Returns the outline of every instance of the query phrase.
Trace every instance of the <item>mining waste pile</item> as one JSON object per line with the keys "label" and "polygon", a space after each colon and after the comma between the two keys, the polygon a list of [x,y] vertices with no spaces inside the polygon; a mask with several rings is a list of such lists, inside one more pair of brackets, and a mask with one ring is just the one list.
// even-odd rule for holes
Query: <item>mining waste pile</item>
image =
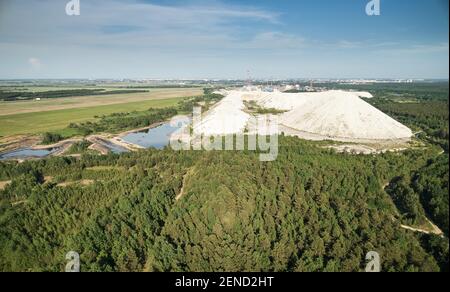
{"label": "mining waste pile", "polygon": [[279,131],[289,135],[311,140],[329,140],[345,142],[407,141],[414,135],[411,130],[363,100],[362,98],[373,98],[369,92],[359,92],[335,90],[322,92],[300,93],[264,92],[260,91],[249,92],[233,90],[225,92],[225,98],[217,104],[209,111],[203,115],[201,122],[194,129],[194,133],[208,135],[223,135],[244,133],[252,114],[246,108],[246,103],[250,102],[257,105],[261,109],[265,109],[277,111]]}

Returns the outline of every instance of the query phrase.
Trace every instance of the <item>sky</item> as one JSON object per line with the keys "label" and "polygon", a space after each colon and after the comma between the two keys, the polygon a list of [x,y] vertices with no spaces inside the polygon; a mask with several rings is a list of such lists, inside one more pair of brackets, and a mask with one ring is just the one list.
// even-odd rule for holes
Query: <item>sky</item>
{"label": "sky", "polygon": [[81,0],[80,16],[67,16],[65,7],[69,0],[0,0],[0,79],[103,78],[219,79],[246,78],[249,71],[252,78],[413,78],[426,78],[449,79],[449,0],[380,0],[380,16],[368,16],[365,9],[370,0],[154,0]]}

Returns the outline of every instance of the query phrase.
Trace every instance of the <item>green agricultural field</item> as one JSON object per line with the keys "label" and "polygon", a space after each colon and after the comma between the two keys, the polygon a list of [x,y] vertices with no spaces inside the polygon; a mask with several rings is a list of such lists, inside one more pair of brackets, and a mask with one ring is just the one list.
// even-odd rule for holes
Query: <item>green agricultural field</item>
{"label": "green agricultural field", "polygon": [[39,101],[32,100],[22,101],[0,101],[0,116],[7,115],[12,115],[24,113],[61,110],[65,109],[86,108],[116,104],[124,104],[152,100],[161,100],[182,97],[198,96],[203,94],[203,90],[198,88],[189,88],[185,89],[175,88],[166,88],[164,89],[152,89],[151,91],[143,93],[129,93],[106,95],[96,95],[78,96],[58,98],[44,98]]}
{"label": "green agricultural field", "polygon": [[[74,108],[51,111],[37,112],[9,115],[0,116],[0,136],[7,136],[19,134],[36,134],[45,132],[62,130],[67,127],[70,123],[76,123],[95,120],[95,116],[100,116],[118,112],[142,111],[151,108],[161,108],[174,106],[185,97],[167,99],[142,101],[119,104],[115,104],[85,108]],[[66,135],[71,133],[62,133]]]}

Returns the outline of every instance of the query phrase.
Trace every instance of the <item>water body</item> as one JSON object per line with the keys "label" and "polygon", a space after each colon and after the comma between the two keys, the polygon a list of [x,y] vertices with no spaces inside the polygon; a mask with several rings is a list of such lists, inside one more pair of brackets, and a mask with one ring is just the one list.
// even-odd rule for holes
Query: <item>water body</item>
{"label": "water body", "polygon": [[102,140],[98,142],[98,143],[109,149],[112,153],[117,154],[119,154],[129,152],[129,150],[116,144],[103,140]]}
{"label": "water body", "polygon": [[172,127],[170,123],[166,123],[160,126],[144,131],[139,132],[131,133],[127,135],[122,138],[124,141],[138,145],[144,148],[155,148],[160,150],[169,145],[170,141],[170,136],[176,131],[180,129],[184,124],[180,122],[178,126]]}
{"label": "water body", "polygon": [[[171,135],[176,131],[183,127],[188,121],[180,122],[178,126],[171,126],[169,122],[155,128],[140,132],[130,133],[122,138],[124,141],[138,145],[144,148],[151,148],[162,149],[169,145]],[[59,150],[59,148],[40,150],[35,150],[28,148],[11,151],[0,155],[0,160],[17,159],[44,158]],[[112,153],[119,154],[129,152],[129,150],[116,144],[103,140],[97,142],[108,148]]]}
{"label": "water body", "polygon": [[58,150],[58,148],[49,149],[41,150],[35,150],[28,148],[23,148],[25,149],[21,149],[8,152],[5,153],[0,155],[0,160],[17,159],[43,158],[46,157],[52,154]]}

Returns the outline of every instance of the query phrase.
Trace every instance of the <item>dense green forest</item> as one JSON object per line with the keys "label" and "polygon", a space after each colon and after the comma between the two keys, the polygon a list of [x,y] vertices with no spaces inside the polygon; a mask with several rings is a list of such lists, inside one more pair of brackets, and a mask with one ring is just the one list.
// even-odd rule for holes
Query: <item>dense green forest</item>
{"label": "dense green forest", "polygon": [[369,102],[394,118],[408,126],[412,129],[417,132],[420,138],[434,144],[439,144],[448,154],[449,146],[448,142],[449,140],[449,105],[448,101],[439,101],[435,100],[429,101],[420,101],[404,103],[395,102],[389,99],[374,99]]}
{"label": "dense green forest", "polygon": [[[436,151],[407,151],[400,155],[394,153],[372,156],[337,154],[294,138],[282,137],[279,157],[274,163],[261,163],[255,152],[183,152],[148,150],[135,153],[105,156],[85,155],[81,158],[56,158],[20,163],[0,163],[0,180],[13,180],[1,193],[0,214],[0,270],[60,271],[64,269],[64,254],[73,249],[81,254],[82,269],[86,271],[351,271],[363,270],[367,251],[377,250],[382,256],[385,271],[437,271],[445,268],[448,255],[448,241],[435,236],[422,237],[399,227],[403,219],[391,197],[383,190],[383,186],[400,176],[411,177],[414,190],[424,194],[425,210],[432,212],[434,218],[447,217],[436,222],[448,232],[448,216],[436,210],[440,196],[434,197],[432,188],[438,183],[443,188],[448,181],[448,168],[443,167]],[[435,167],[447,174],[447,181],[435,175]],[[81,180],[94,180],[92,185],[82,185]],[[61,182],[79,182],[64,187]],[[179,201],[174,199],[184,189]]]}
{"label": "dense green forest", "polygon": [[[373,250],[380,254],[383,271],[449,271],[448,148],[448,109],[439,108],[438,103],[449,104],[439,96],[435,99],[411,103],[400,103],[386,96],[369,102],[425,134],[417,137],[425,146],[400,152],[371,155],[338,154],[333,150],[322,148],[320,143],[281,136],[277,161],[265,163],[259,161],[259,153],[248,151],[181,151],[148,149],[137,152],[100,156],[85,151],[90,144],[81,142],[73,146],[70,153],[83,153],[82,157],[57,157],[20,163],[14,162],[0,162],[0,181],[11,181],[0,193],[0,271],[63,271],[66,264],[65,255],[71,250],[81,254],[81,271],[363,271],[366,263],[365,255]],[[120,129],[135,121],[152,122],[147,119],[160,111],[144,113],[118,114],[102,118],[93,125],[78,125],[94,131]],[[186,112],[200,102],[216,101],[221,96],[207,95],[203,98],[187,99],[176,108],[166,111]],[[418,228],[427,228],[429,219],[444,232],[445,236],[429,235],[402,228],[402,224]]]}

